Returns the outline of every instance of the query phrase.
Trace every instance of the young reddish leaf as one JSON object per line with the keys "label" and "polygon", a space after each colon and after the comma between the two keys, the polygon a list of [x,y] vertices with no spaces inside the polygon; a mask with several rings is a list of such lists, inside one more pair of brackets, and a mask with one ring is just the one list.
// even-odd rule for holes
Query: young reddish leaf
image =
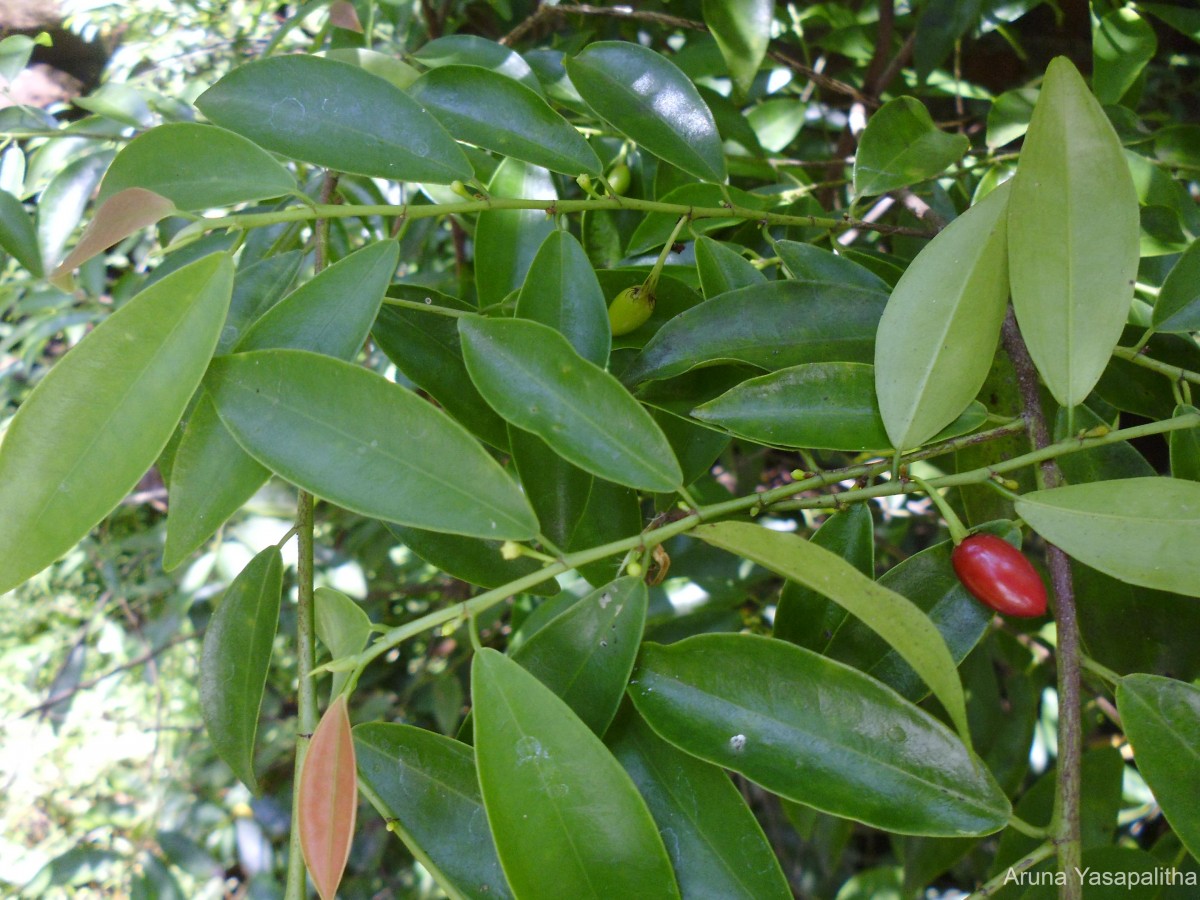
{"label": "young reddish leaf", "polygon": [[169,199],[144,188],[132,187],[114,194],[103,203],[87,226],[76,246],[51,275],[49,281],[68,290],[71,282],[70,272],[94,256],[145,227],[154,224],[174,211],[174,205]]}
{"label": "young reddish leaf", "polygon": [[307,868],[322,900],[335,897],[349,854],[354,831],[357,803],[357,780],[355,756],[346,699],[342,694],[328,707],[312,737],[301,772],[297,806],[302,850]]}

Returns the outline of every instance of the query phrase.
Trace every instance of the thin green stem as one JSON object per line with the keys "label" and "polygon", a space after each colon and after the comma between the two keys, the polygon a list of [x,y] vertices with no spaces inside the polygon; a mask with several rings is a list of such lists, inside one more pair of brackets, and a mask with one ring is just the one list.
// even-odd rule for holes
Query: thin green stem
{"label": "thin green stem", "polygon": [[431,302],[425,303],[386,296],[383,301],[384,305],[418,310],[438,315],[457,318],[479,315],[477,313],[466,310],[455,309],[435,304]]}
{"label": "thin green stem", "polygon": [[1004,869],[969,896],[967,900],[980,900],[993,895],[1022,873],[1055,854],[1055,844],[1051,841],[1046,841],[1032,852]]}
{"label": "thin green stem", "polygon": [[541,210],[551,215],[598,210],[626,209],[642,212],[686,216],[693,220],[712,218],[751,220],[767,225],[799,226],[838,230],[856,229],[921,237],[932,237],[934,232],[902,226],[865,222],[852,218],[835,218],[767,212],[738,206],[698,207],[626,197],[612,197],[599,199],[553,200],[485,197],[481,199],[433,205],[392,205],[316,204],[265,212],[237,214],[198,220],[181,231],[172,243],[177,246],[195,239],[207,231],[218,229],[246,229],[269,226],[284,222],[309,221],[320,218],[362,218],[374,216],[394,216],[406,221],[414,219],[469,214],[500,210]]}
{"label": "thin green stem", "polygon": [[683,226],[689,222],[691,217],[687,213],[678,219],[659,256],[643,284],[643,291],[653,300],[660,276],[674,244]]}
{"label": "thin green stem", "polygon": [[931,486],[923,479],[910,475],[911,480],[915,482],[927,495],[936,506],[947,523],[952,540],[957,547],[968,535],[968,531],[954,511],[938,491]]}
{"label": "thin green stem", "polygon": [[1134,364],[1158,373],[1170,379],[1200,384],[1200,373],[1167,363],[1142,354],[1138,348],[1133,348],[1118,346],[1113,351],[1113,356],[1126,360]]}
{"label": "thin green stem", "polygon": [[1086,654],[1081,654],[1080,661],[1083,668],[1098,676],[1114,689],[1121,680],[1121,676],[1112,670],[1098,662]]}
{"label": "thin green stem", "polygon": [[[894,482],[841,492],[836,495],[788,500],[796,494],[843,481],[876,475],[890,468],[890,460],[829,470],[780,487],[701,507],[683,518],[613,542],[565,555],[562,559],[462,603],[429,612],[420,618],[390,629],[362,653],[343,662],[353,666],[351,681],[356,680],[371,662],[415,636],[465,615],[476,615],[555,576],[585,564],[635,550],[650,549],[705,522],[746,511],[756,507],[783,509],[820,508],[862,501],[874,497],[906,492],[904,483]],[[931,480],[930,486],[947,487],[988,481],[994,473],[1036,464],[1048,458],[1145,435],[1200,426],[1200,414],[1191,414],[1164,421],[1118,430],[1092,438],[1073,438],[995,465]],[[1012,433],[1024,427],[1019,421],[995,428],[981,435],[969,435],[951,439],[905,456],[906,462],[939,455]]]}
{"label": "thin green stem", "polygon": [[1009,827],[1027,836],[1039,839],[1046,839],[1051,836],[1047,828],[1036,826],[1022,819],[1015,815],[1011,815],[1008,823]]}

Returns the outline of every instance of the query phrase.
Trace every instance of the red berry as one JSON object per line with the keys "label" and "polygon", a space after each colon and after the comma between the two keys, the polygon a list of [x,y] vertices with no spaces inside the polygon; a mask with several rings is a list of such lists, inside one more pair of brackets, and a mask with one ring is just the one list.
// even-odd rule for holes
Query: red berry
{"label": "red berry", "polygon": [[1019,617],[1033,617],[1045,615],[1047,606],[1047,594],[1042,580],[1028,559],[1016,548],[1002,539],[990,534],[982,533],[968,536],[952,552],[952,562],[956,575],[969,592],[988,607],[1002,614]]}

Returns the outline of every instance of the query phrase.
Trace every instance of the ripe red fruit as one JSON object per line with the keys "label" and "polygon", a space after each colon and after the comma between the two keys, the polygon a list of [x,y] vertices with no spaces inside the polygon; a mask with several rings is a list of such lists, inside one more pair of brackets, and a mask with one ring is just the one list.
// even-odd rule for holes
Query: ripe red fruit
{"label": "ripe red fruit", "polygon": [[1046,589],[1040,577],[1028,559],[1016,548],[1002,539],[990,534],[974,534],[965,539],[952,551],[952,564],[958,578],[971,594],[992,609],[1005,615],[1020,617],[1044,616],[1047,606]]}

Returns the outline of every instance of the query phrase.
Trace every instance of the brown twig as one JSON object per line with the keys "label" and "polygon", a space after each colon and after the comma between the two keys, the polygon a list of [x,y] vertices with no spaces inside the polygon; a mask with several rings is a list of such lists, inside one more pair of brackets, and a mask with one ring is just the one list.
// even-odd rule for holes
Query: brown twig
{"label": "brown twig", "polygon": [[[1071,874],[1081,867],[1081,832],[1080,828],[1082,727],[1080,704],[1080,645],[1072,578],[1068,558],[1059,548],[1047,542],[1047,558],[1055,599],[1057,683],[1059,708],[1057,786],[1055,817],[1059,871]],[[1035,449],[1042,449],[1051,442],[1040,398],[1037,373],[1010,306],[1007,313],[1002,332],[1003,345],[1014,365],[1025,418]],[[1054,459],[1048,459],[1040,465],[1045,488],[1059,487],[1064,479]],[[1065,900],[1077,900],[1082,894],[1078,879],[1067,878],[1059,896]]]}

